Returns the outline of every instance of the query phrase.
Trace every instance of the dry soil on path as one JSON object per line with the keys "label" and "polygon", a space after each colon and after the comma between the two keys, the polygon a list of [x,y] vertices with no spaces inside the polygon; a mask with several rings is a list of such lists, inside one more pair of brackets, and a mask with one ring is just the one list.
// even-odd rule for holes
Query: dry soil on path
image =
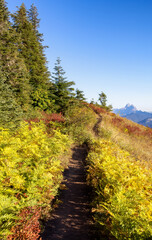
{"label": "dry soil on path", "polygon": [[60,240],[58,239],[67,240],[94,240],[92,228],[92,221],[90,211],[90,190],[86,182],[86,173],[84,164],[87,153],[87,149],[84,147],[76,147],[72,149],[73,154],[69,164],[69,169],[65,170],[64,177],[65,181],[66,189],[62,190],[60,197],[61,203],[57,209],[55,209],[50,220],[45,224],[45,230],[42,235],[42,240]]}

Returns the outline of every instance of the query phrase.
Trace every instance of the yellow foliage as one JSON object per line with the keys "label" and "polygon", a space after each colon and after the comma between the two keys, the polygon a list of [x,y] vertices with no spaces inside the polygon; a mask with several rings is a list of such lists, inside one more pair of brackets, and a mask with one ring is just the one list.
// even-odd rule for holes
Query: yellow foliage
{"label": "yellow foliage", "polygon": [[96,211],[95,216],[96,220],[100,225],[104,224],[117,239],[145,239],[152,236],[152,188],[152,173],[142,166],[140,162],[132,158],[129,153],[121,149],[114,143],[109,140],[101,140],[97,140],[92,143],[92,149],[88,156],[89,167],[88,172],[88,180],[95,189],[97,196],[95,201],[96,207]]}
{"label": "yellow foliage", "polygon": [[62,173],[64,169],[61,159],[62,155],[68,153],[71,143],[68,136],[63,134],[55,129],[51,137],[47,132],[43,122],[30,124],[23,122],[20,129],[18,129],[16,133],[12,134],[9,130],[1,129],[0,134],[0,183],[1,181],[0,190],[0,238],[4,239],[8,234],[13,225],[17,215],[25,207],[33,206],[48,207],[51,201],[57,193],[59,187],[63,177]]}

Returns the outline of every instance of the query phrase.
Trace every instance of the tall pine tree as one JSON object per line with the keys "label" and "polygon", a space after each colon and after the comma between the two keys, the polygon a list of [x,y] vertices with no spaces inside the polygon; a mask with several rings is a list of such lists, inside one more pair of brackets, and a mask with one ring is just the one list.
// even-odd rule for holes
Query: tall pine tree
{"label": "tall pine tree", "polygon": [[25,63],[30,75],[30,83],[33,89],[33,91],[31,95],[33,102],[33,106],[36,107],[46,110],[46,109],[51,107],[51,103],[49,99],[49,95],[48,89],[50,85],[50,74],[47,67],[47,62],[44,53],[44,49],[39,38],[40,38],[40,36],[37,29],[39,22],[37,19],[37,13],[35,9],[30,10],[29,15],[29,19],[28,16],[27,11],[24,4],[22,4],[15,14],[13,16],[14,23],[13,26],[16,30],[17,33],[20,34],[22,40],[20,46],[20,56],[24,59]]}
{"label": "tall pine tree", "polygon": [[[38,17],[38,12],[36,6],[33,4],[32,4],[30,9],[29,9],[27,13],[28,13],[28,17],[29,21],[33,24],[32,25],[37,37],[37,39],[39,42],[43,42],[43,34],[39,33],[38,29],[39,27],[40,19]],[[44,48],[41,44],[40,46],[42,49],[42,51],[45,47]]]}
{"label": "tall pine tree", "polygon": [[37,31],[39,27],[40,19],[38,19],[38,12],[36,6],[33,4],[32,3],[30,10],[29,8],[28,15],[29,19],[33,26],[33,28],[36,32]]}
{"label": "tall pine tree", "polygon": [[24,110],[27,110],[29,105],[30,100],[29,97],[30,88],[29,81],[29,75],[25,64],[23,59],[21,57],[18,50],[18,45],[20,40],[19,36],[11,26],[9,19],[9,14],[8,9],[4,0],[0,0],[0,62],[1,70],[6,79],[7,83],[10,84],[17,102],[21,105]]}
{"label": "tall pine tree", "polygon": [[54,94],[55,102],[56,103],[58,107],[58,111],[60,111],[64,113],[65,111],[68,107],[70,103],[70,100],[72,100],[74,96],[74,92],[73,94],[74,88],[71,86],[76,84],[72,81],[68,81],[65,79],[68,79],[64,76],[65,74],[65,73],[61,65],[60,66],[61,61],[60,58],[57,58],[54,69],[54,73],[52,75],[53,83],[53,87],[51,90],[52,93]]}
{"label": "tall pine tree", "polygon": [[14,96],[12,89],[11,91],[11,86],[7,83],[6,78],[3,74],[0,68],[0,127],[9,128],[13,130],[14,128],[18,127],[23,115],[23,112],[21,108],[17,103]]}

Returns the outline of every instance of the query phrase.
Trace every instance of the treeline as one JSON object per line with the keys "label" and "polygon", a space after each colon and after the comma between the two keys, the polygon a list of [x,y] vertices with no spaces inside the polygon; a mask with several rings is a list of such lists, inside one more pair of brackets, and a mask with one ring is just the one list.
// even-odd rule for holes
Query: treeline
{"label": "treeline", "polygon": [[10,14],[5,0],[0,0],[0,121],[0,125],[6,127],[12,123],[11,126],[16,126],[21,119],[36,114],[37,110],[41,110],[51,112],[60,112],[64,113],[68,106],[70,104],[77,99],[84,100],[84,93],[78,89],[74,90],[73,85],[76,84],[72,81],[67,81],[64,70],[61,66],[61,60],[58,58],[55,64],[54,71],[51,76],[47,66],[47,62],[45,54],[45,50],[46,46],[43,45],[43,35],[38,31],[40,21],[38,17],[37,8],[32,4],[28,11],[23,3],[14,14]]}

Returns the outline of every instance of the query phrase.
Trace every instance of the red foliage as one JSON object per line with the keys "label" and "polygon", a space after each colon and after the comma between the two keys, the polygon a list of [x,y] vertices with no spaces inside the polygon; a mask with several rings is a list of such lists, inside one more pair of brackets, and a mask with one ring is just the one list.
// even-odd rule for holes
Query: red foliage
{"label": "red foliage", "polygon": [[60,113],[53,113],[49,114],[44,112],[42,113],[43,117],[42,120],[46,122],[47,123],[51,122],[49,121],[58,122],[64,122],[65,121],[63,115]]}
{"label": "red foliage", "polygon": [[106,110],[100,107],[93,104],[89,104],[89,107],[97,114],[106,113]]}
{"label": "red foliage", "polygon": [[152,129],[147,127],[145,133],[145,135],[152,138]]}
{"label": "red foliage", "polygon": [[144,127],[139,125],[139,126],[132,124],[132,125],[125,122],[125,119],[121,117],[115,116],[112,119],[112,124],[119,128],[120,129],[124,132],[126,130],[127,130],[126,132],[130,134],[132,134],[138,136],[147,136],[151,138],[152,138],[152,129],[150,128],[144,128]]}
{"label": "red foliage", "polygon": [[123,131],[127,130],[127,133],[131,134],[140,135],[142,134],[142,132],[141,128],[135,125],[131,125],[125,122],[125,119],[121,118],[123,117],[118,117],[116,116],[112,118],[112,124],[118,127]]}
{"label": "red foliage", "polygon": [[130,134],[134,133],[133,134],[137,135],[141,135],[142,133],[141,129],[139,128],[141,127],[136,126],[132,126],[128,124],[125,124],[124,128],[125,126],[125,130],[126,128],[129,134]]}
{"label": "red foliage", "polygon": [[112,124],[117,125],[115,126],[120,126],[121,123],[124,122],[124,119],[116,116],[112,118]]}
{"label": "red foliage", "polygon": [[40,113],[42,114],[42,118],[40,119],[36,118],[28,120],[27,122],[29,123],[34,122],[36,123],[42,121],[40,120],[44,121],[44,122],[47,126],[51,121],[53,122],[57,122],[61,123],[65,121],[65,120],[62,114],[60,113],[53,113],[49,114],[45,112]]}
{"label": "red foliage", "polygon": [[27,207],[22,210],[19,215],[19,220],[16,220],[16,224],[11,230],[12,234],[7,237],[7,240],[35,240],[39,239],[41,230],[39,221],[41,214],[41,209],[37,207]]}

